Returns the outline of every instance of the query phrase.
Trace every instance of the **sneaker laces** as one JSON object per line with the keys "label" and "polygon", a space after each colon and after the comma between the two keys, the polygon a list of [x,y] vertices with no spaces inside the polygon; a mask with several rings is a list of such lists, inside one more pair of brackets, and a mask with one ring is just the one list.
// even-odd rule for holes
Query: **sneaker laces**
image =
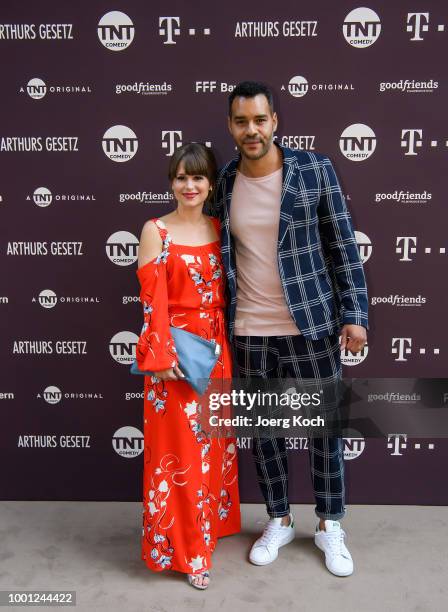
{"label": "sneaker laces", "polygon": [[258,542],[258,545],[270,546],[268,545],[273,544],[280,534],[280,529],[281,525],[277,524],[273,521],[269,520],[264,529],[263,533]]}
{"label": "sneaker laces", "polygon": [[342,551],[342,547],[344,543],[345,532],[341,529],[338,531],[330,532],[326,532],[326,539],[328,546],[330,552],[332,556],[345,556]]}

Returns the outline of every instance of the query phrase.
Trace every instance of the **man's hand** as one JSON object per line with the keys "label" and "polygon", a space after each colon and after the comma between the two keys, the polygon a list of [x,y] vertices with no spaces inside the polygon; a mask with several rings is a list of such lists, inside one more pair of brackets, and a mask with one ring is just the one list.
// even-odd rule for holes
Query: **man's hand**
{"label": "man's hand", "polygon": [[363,326],[352,324],[347,324],[342,327],[341,334],[341,340],[340,347],[341,351],[345,349],[349,350],[353,353],[356,353],[362,350],[365,345],[367,341],[367,337],[366,330]]}

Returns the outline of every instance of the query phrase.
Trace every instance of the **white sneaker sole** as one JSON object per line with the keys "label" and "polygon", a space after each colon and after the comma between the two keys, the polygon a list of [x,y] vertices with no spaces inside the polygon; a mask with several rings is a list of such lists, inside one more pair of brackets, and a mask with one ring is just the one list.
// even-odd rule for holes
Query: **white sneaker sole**
{"label": "white sneaker sole", "polygon": [[[261,562],[257,562],[259,561],[252,560],[251,556],[249,554],[249,561],[253,564],[257,566],[263,566],[268,565],[273,562],[278,558],[278,549],[275,557],[267,561]],[[292,542],[295,538],[295,531],[292,527],[291,532],[291,533],[286,541],[281,544],[280,544],[278,548],[280,548]]]}
{"label": "white sneaker sole", "polygon": [[[346,577],[352,575],[353,571],[353,568],[351,571],[345,572],[336,571],[332,569],[329,568],[326,562],[326,556],[325,559],[325,564],[328,571],[334,575],[338,576],[339,577]],[[319,544],[319,540],[314,540],[316,546],[325,554],[325,551],[323,547]]]}

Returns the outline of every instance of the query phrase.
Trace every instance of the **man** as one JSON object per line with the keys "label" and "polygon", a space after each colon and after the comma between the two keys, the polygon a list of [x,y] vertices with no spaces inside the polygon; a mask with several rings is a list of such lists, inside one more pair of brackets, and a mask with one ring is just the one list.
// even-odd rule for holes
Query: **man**
{"label": "man", "polygon": [[[337,381],[341,375],[340,350],[360,351],[366,343],[367,315],[367,294],[364,274],[349,214],[330,159],[322,155],[305,151],[295,151],[279,146],[274,140],[278,119],[273,107],[272,92],[262,83],[247,81],[239,84],[229,96],[228,127],[240,154],[220,171],[217,183],[215,204],[222,223],[221,235],[223,260],[227,273],[229,295],[228,318],[230,338],[233,339],[240,375],[244,377],[290,377],[300,380]],[[316,513],[320,520],[316,528],[315,543],[325,554],[326,568],[335,575],[346,576],[353,572],[353,562],[344,542],[344,533],[338,521],[345,515],[343,447],[341,438],[327,436],[309,439],[310,468],[316,501]],[[270,518],[262,535],[254,544],[250,553],[250,561],[257,565],[268,565],[277,558],[279,548],[294,539],[294,524],[288,501],[288,471],[284,438],[254,438],[253,450],[260,485]]]}

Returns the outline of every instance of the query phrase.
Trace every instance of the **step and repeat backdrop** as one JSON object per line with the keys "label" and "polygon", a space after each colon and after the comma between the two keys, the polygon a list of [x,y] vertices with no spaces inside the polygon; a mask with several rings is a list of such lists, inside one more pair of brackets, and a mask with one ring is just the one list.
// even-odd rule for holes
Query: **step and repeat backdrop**
{"label": "step and repeat backdrop", "polygon": [[[0,135],[0,319],[1,499],[134,500],[141,499],[143,379],[128,374],[143,317],[136,272],[140,230],[145,221],[173,210],[174,202],[167,176],[169,158],[180,144],[195,140],[213,147],[220,165],[236,154],[227,127],[227,96],[241,79],[263,80],[273,89],[279,121],[277,140],[286,146],[329,154],[336,168],[351,212],[369,286],[371,328],[368,345],[360,354],[344,353],[345,377],[389,380],[386,391],[369,394],[369,410],[427,405],[422,379],[439,379],[429,404],[442,415],[448,389],[445,385],[448,331],[445,322],[448,249],[445,181],[448,155],[446,50],[448,37],[448,9],[440,0],[370,1],[366,7],[353,2],[324,0],[314,5],[287,0],[278,4],[265,0],[225,3],[128,0],[122,4],[96,0],[86,3],[24,0],[20,3],[3,1],[0,11],[1,96]],[[448,460],[448,445],[442,431],[428,435],[422,418],[421,430],[406,423],[373,439],[354,429],[345,439],[348,503],[446,504],[448,490],[440,485],[439,468]],[[306,438],[289,438],[292,502],[312,502]],[[241,498],[247,502],[260,501],[248,438],[240,438]],[[402,394],[402,378],[408,381],[408,392]]]}

